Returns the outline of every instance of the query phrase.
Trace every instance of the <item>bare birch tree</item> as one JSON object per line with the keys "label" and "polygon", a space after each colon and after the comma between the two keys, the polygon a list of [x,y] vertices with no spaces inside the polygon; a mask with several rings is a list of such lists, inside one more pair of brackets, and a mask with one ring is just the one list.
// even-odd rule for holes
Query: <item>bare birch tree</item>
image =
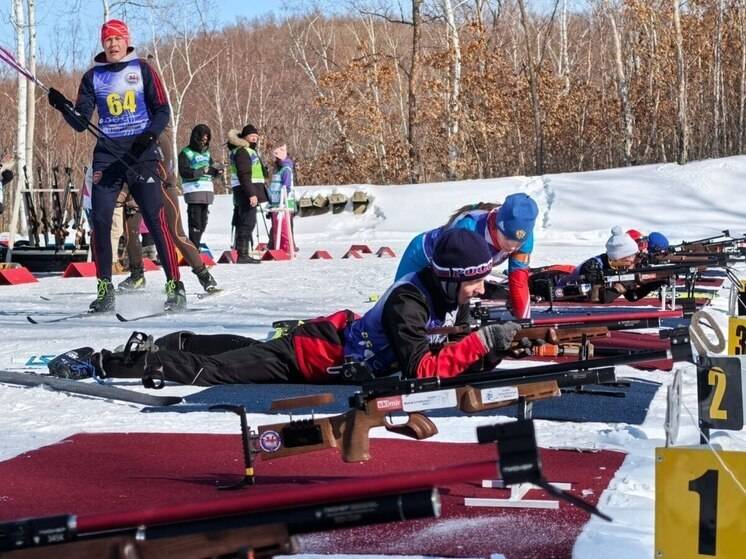
{"label": "bare birch tree", "polygon": [[423,171],[419,143],[418,105],[419,87],[421,68],[421,58],[420,49],[422,21],[421,11],[423,0],[412,0],[412,50],[409,77],[408,100],[408,135],[410,171],[410,183],[418,183]]}
{"label": "bare birch tree", "polygon": [[447,176],[450,181],[458,179],[457,166],[460,156],[458,142],[459,132],[460,110],[461,103],[460,98],[462,63],[461,44],[453,6],[451,0],[440,0],[446,17],[449,45],[450,69],[447,108],[447,121],[446,125],[447,143]]}
{"label": "bare birch tree", "polygon": [[621,36],[617,22],[615,13],[615,9],[610,0],[605,0],[609,22],[611,27],[611,31],[614,47],[614,56],[616,75],[617,87],[621,109],[624,153],[624,163],[628,166],[632,164],[632,148],[634,133],[634,128],[632,111],[629,96],[629,87],[625,72]]}
{"label": "bare birch tree", "polygon": [[534,122],[535,150],[535,173],[538,175],[544,175],[544,141],[543,116],[539,92],[538,78],[535,63],[536,58],[533,52],[532,41],[530,37],[528,19],[524,0],[518,0],[518,4],[520,12],[520,19],[523,32],[527,59],[526,63]]}
{"label": "bare birch tree", "polygon": [[[26,165],[30,170],[34,168],[34,140],[36,108],[35,97],[36,88],[34,82],[27,82],[27,119],[25,147],[26,153]],[[35,0],[27,0],[28,16],[27,34],[28,40],[28,67],[31,73],[36,75],[36,25]],[[29,188],[33,189],[34,183],[34,173],[29,173]]]}
{"label": "bare birch tree", "polygon": [[[26,155],[27,95],[27,79],[19,73],[17,77],[17,121],[15,154],[16,152],[16,189],[13,204],[10,227],[9,246],[12,249],[14,243],[20,209],[21,196],[20,192],[23,181],[23,171],[26,164]],[[26,44],[26,30],[23,0],[13,0],[13,14],[12,21],[16,34],[16,57],[21,66],[26,64],[25,48]],[[12,251],[8,250],[6,260],[10,261]]]}
{"label": "bare birch tree", "polygon": [[723,16],[723,0],[717,0],[717,11],[715,31],[715,35],[713,41],[713,59],[712,82],[713,91],[712,102],[712,119],[713,124],[712,133],[712,157],[720,157],[721,116],[722,76],[722,38]]}
{"label": "bare birch tree", "polygon": [[672,0],[673,10],[673,18],[675,38],[677,77],[677,92],[676,105],[677,109],[676,120],[676,146],[677,154],[676,158],[679,164],[685,164],[688,160],[689,129],[687,117],[687,84],[686,69],[680,15],[680,0]]}

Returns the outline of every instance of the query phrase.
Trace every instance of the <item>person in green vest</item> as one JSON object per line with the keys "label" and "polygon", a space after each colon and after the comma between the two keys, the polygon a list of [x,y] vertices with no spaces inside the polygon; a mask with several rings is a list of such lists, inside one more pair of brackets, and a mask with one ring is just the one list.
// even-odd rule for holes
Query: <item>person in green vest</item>
{"label": "person in green vest", "polygon": [[223,174],[222,169],[213,161],[209,149],[211,137],[211,132],[208,126],[204,124],[198,124],[192,129],[189,145],[183,148],[178,155],[178,167],[184,198],[187,204],[188,232],[189,239],[199,251],[202,235],[206,229],[209,213],[209,207],[214,201],[213,179]]}
{"label": "person in green vest", "polygon": [[251,124],[247,124],[240,133],[233,129],[228,132],[228,146],[230,153],[231,188],[233,192],[234,210],[232,223],[235,228],[235,246],[237,253],[237,263],[258,263],[261,261],[251,256],[250,252],[253,247],[252,233],[256,225],[258,205],[267,201],[265,186],[265,173],[260,157],[256,150],[258,139],[258,130]]}

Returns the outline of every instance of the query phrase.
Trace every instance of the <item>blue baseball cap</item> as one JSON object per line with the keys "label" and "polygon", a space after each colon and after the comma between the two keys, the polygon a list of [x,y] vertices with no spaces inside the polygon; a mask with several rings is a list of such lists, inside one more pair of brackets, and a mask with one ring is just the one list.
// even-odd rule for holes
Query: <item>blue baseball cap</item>
{"label": "blue baseball cap", "polygon": [[507,238],[517,241],[524,241],[533,230],[538,211],[538,207],[535,201],[529,195],[522,193],[516,193],[508,196],[498,210],[497,219],[497,227]]}
{"label": "blue baseball cap", "polygon": [[668,250],[669,246],[669,242],[667,238],[661,233],[657,232],[651,232],[648,236],[648,252],[663,252]]}

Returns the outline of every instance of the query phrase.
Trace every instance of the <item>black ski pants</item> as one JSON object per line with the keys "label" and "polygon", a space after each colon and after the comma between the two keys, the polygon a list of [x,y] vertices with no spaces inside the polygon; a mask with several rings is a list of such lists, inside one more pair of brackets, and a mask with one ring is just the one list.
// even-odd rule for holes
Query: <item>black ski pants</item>
{"label": "black ski pants", "polygon": [[189,240],[199,249],[202,235],[206,229],[209,213],[209,204],[188,204],[187,209]]}
{"label": "black ski pants", "polygon": [[[139,378],[145,375],[159,374],[166,380],[189,385],[206,386],[223,384],[278,383],[306,383],[297,366],[292,336],[285,336],[264,342],[235,335],[200,335],[177,332],[156,340],[159,350],[154,352],[144,352],[137,357],[132,364],[125,363],[123,353],[102,352],[102,363],[105,376],[117,378]],[[173,338],[182,333],[181,343]]]}
{"label": "black ski pants", "polygon": [[236,247],[240,247],[242,243],[253,246],[253,232],[256,226],[257,220],[257,206],[251,206],[247,197],[241,187],[235,187],[233,191],[234,210],[232,223],[236,229],[235,238],[235,243]]}
{"label": "black ski pants", "polygon": [[113,162],[103,169],[94,171],[94,182],[92,191],[93,247],[98,278],[111,280],[112,262],[112,247],[110,238],[113,213],[116,201],[124,182],[128,183],[129,190],[139,207],[143,218],[155,241],[160,261],[168,280],[179,280],[180,276],[173,239],[168,231],[163,208],[163,196],[161,190],[161,181],[166,175],[161,163],[157,161],[144,161],[133,166],[133,170],[129,170],[121,162]]}

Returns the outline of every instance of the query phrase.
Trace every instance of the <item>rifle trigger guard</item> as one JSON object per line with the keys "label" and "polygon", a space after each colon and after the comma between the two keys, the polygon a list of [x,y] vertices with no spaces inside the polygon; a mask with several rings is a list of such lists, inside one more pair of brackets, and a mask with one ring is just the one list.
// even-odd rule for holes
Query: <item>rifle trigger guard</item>
{"label": "rifle trigger guard", "polygon": [[434,423],[429,418],[422,414],[418,413],[410,413],[407,422],[403,424],[394,424],[390,419],[390,414],[384,418],[384,426],[387,431],[418,440],[429,438],[437,434],[438,430]]}

